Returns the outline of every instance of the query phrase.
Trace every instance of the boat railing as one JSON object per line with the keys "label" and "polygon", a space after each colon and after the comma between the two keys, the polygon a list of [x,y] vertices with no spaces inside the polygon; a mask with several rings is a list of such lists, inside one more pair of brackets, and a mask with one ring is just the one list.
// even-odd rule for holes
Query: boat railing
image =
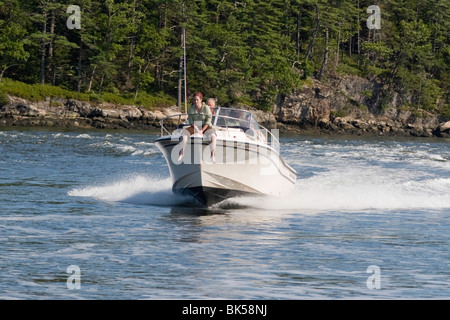
{"label": "boat railing", "polygon": [[[236,129],[236,128],[240,129],[245,133],[251,132],[259,138],[259,140],[272,147],[276,152],[280,153],[280,144],[278,134],[278,130],[273,131],[268,129],[263,126],[258,124],[256,129],[251,125],[245,125],[246,120],[230,116],[218,114],[220,115],[214,115],[212,120],[213,126],[218,127],[225,128],[229,135],[231,135],[228,129],[232,128]],[[161,128],[161,136],[166,135],[172,135],[175,130],[180,129],[188,124],[187,122],[188,114],[175,114],[164,118],[159,121]],[[221,118],[225,121],[220,121]]]}
{"label": "boat railing", "polygon": [[161,128],[161,136],[162,136],[166,133],[167,135],[171,135],[173,133],[174,129],[178,128],[182,125],[187,123],[188,114],[183,113],[185,114],[177,114],[168,116],[164,118],[159,121]]}
{"label": "boat railing", "polygon": [[[230,116],[222,115],[217,115],[219,116],[213,115],[213,124],[220,127],[224,127],[228,130],[230,128],[236,128],[236,127],[241,129],[245,132],[248,130],[253,130],[260,131],[264,138],[263,140],[279,153],[281,147],[278,136],[278,130],[275,131],[269,130],[263,126],[258,124],[258,128],[252,128],[252,124],[242,125],[244,123],[248,123],[248,121],[243,119]],[[225,118],[224,125],[219,125],[219,118]],[[236,123],[240,125],[232,125],[234,121]],[[225,120],[231,120],[231,126],[230,122]]]}
{"label": "boat railing", "polygon": [[259,124],[259,129],[261,130],[265,137],[268,145],[269,143],[273,149],[277,151],[277,153],[280,153],[281,146],[278,133],[279,133],[278,129],[274,131],[275,130],[270,130],[260,125]]}

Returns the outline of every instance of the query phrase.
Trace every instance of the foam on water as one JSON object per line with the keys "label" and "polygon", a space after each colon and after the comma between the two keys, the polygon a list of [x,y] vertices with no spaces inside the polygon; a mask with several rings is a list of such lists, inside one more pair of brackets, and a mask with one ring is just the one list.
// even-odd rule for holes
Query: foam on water
{"label": "foam on water", "polygon": [[266,197],[261,199],[250,197],[230,199],[230,202],[238,205],[267,210],[284,210],[300,212],[307,210],[321,211],[338,210],[352,211],[357,210],[382,209],[392,210],[399,209],[437,209],[450,208],[450,198],[447,193],[450,188],[450,178],[426,178],[420,181],[411,181],[400,172],[393,176],[388,173],[381,174],[376,170],[364,171],[355,169],[350,171],[324,172],[307,179],[299,179],[292,194],[283,198]]}
{"label": "foam on water", "polygon": [[[216,208],[243,207],[261,210],[282,210],[301,212],[305,210],[316,210],[320,211],[335,210],[397,209],[435,209],[450,208],[450,198],[447,192],[450,188],[450,178],[429,178],[425,177],[420,180],[412,180],[407,177],[408,172],[370,169],[355,168],[347,171],[323,172],[306,179],[299,179],[292,194],[283,198],[273,197],[250,197],[234,198],[219,204]],[[106,201],[123,202],[146,205],[171,206],[186,205],[190,204],[189,198],[173,194],[171,190],[171,178],[162,179],[143,175],[136,175],[117,181],[74,189],[69,192],[69,196],[89,197]]]}
{"label": "foam on water", "polygon": [[[0,151],[6,170],[0,170],[0,249],[2,277],[0,284],[0,298],[9,299],[166,299],[239,299],[243,297],[257,299],[448,299],[450,206],[450,143],[438,139],[400,141],[307,138],[282,139],[283,159],[299,173],[294,193],[284,199],[255,197],[231,199],[205,212],[189,206],[188,202],[172,193],[168,167],[164,158],[155,146],[149,143],[155,136],[147,134],[89,132],[89,137],[82,132],[0,131]],[[66,271],[69,265],[79,265],[82,273],[82,290],[67,291],[66,281],[69,276]],[[371,264],[381,267],[381,290],[368,290],[366,279],[372,274],[365,272]],[[217,292],[218,285],[226,290]]]}
{"label": "foam on water", "polygon": [[[307,140],[288,143],[285,154],[286,162],[298,169],[299,175],[295,189],[292,194],[284,198],[264,197],[247,197],[230,199],[214,207],[218,209],[241,208],[261,210],[271,210],[295,212],[340,210],[345,211],[379,209],[387,210],[406,209],[443,209],[450,208],[450,199],[448,192],[450,185],[448,174],[450,156],[446,150],[437,147],[409,145],[408,143],[389,142],[369,143],[364,141],[356,142],[330,142],[326,141],[312,142]],[[174,195],[171,190],[171,179],[137,174],[125,178],[70,191],[68,195],[90,197],[107,201],[115,201],[149,205],[176,206],[186,204],[186,198]],[[139,157],[159,152],[146,141],[113,143],[104,140],[99,144],[105,148],[112,148],[120,152]]]}
{"label": "foam on water", "polygon": [[128,177],[122,180],[102,184],[83,187],[74,189],[68,192],[68,196],[81,197],[88,197],[111,202],[123,202],[146,205],[167,206],[172,206],[181,205],[187,201],[186,197],[177,196],[172,193],[171,188],[171,179],[167,178],[161,179],[153,177],[141,175],[137,175]]}

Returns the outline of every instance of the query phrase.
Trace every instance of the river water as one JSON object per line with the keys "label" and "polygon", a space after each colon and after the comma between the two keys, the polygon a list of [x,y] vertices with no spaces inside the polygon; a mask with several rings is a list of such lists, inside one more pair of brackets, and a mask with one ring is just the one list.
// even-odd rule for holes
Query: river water
{"label": "river water", "polygon": [[231,200],[208,210],[192,208],[187,199],[172,194],[168,168],[162,155],[153,143],[156,134],[95,131],[66,132],[39,130],[0,130],[0,299],[450,299],[450,141],[442,139],[287,137],[281,138],[283,158],[298,172],[296,190],[290,197],[282,199],[241,198]]}

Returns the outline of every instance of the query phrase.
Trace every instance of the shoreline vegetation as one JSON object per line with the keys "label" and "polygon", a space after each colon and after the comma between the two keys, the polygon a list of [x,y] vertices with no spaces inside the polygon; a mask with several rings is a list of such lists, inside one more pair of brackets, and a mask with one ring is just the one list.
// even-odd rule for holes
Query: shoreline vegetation
{"label": "shoreline vegetation", "polygon": [[[76,129],[111,129],[160,131],[159,121],[165,117],[184,112],[175,103],[174,99],[165,95],[151,96],[147,94],[141,96],[140,105],[134,104],[134,99],[114,94],[99,95],[95,94],[83,94],[47,85],[30,85],[4,78],[0,85],[0,127],[12,127]],[[281,133],[374,136],[450,137],[450,121],[440,122],[443,118],[431,113],[419,113],[414,110],[401,109],[373,115],[367,108],[359,106],[348,108],[347,101],[357,101],[347,96],[335,84],[327,87],[318,82],[311,82],[297,92],[287,96],[269,111],[265,111],[240,103],[237,107],[252,111],[259,122],[269,128],[279,129]],[[339,82],[349,88],[351,82],[361,84],[364,79],[351,77],[346,80],[341,78]],[[343,103],[338,101],[342,96],[346,96]],[[355,94],[351,89],[348,94]],[[340,103],[347,107],[340,108]],[[365,95],[358,93],[365,99]]]}
{"label": "shoreline vegetation", "polygon": [[450,119],[450,2],[446,0],[388,0],[384,1],[362,0],[269,0],[265,1],[203,0],[188,1],[134,0],[81,1],[75,6],[70,0],[0,0],[0,125],[66,127],[125,128],[152,127],[160,116],[182,109],[185,87],[189,98],[196,91],[202,92],[203,96],[216,98],[218,106],[252,109],[264,126],[291,132],[315,132],[332,134],[430,136],[449,137]]}

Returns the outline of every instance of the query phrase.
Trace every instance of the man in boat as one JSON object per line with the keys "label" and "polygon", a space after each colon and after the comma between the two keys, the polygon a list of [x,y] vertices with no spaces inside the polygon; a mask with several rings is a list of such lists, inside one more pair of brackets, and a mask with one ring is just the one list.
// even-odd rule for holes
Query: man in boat
{"label": "man in boat", "polygon": [[[190,125],[184,128],[182,134],[182,147],[180,151],[178,161],[181,161],[184,155],[184,150],[187,143],[187,140],[190,135],[199,133],[209,140],[211,141],[210,148],[211,146],[211,159],[214,164],[215,162],[216,135],[215,131],[212,127],[212,113],[210,107],[203,102],[203,96],[200,92],[196,92],[193,97],[193,105],[189,108],[188,113],[188,121]],[[201,124],[201,128],[199,128],[197,124]]]}
{"label": "man in boat", "polygon": [[216,114],[216,108],[217,108],[216,104],[216,100],[213,98],[208,98],[207,100],[207,104],[210,108],[213,116],[214,115]]}

